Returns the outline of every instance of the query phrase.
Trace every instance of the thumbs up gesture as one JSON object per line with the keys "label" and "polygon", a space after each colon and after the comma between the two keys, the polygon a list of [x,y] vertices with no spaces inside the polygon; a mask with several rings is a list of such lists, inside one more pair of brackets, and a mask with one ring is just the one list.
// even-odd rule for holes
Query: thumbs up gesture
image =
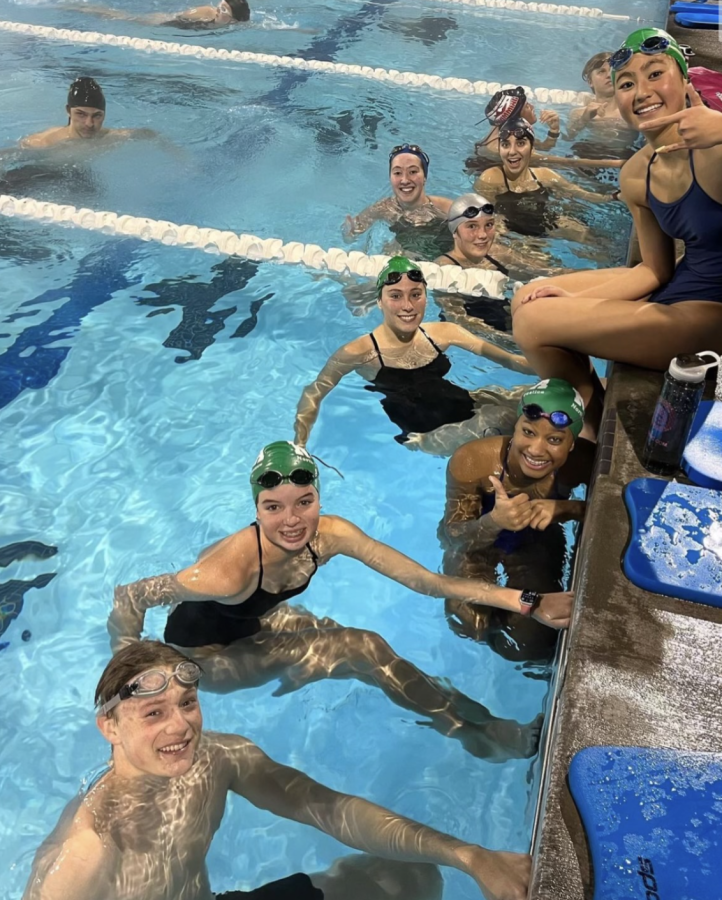
{"label": "thumbs up gesture", "polygon": [[722,143],[722,113],[707,108],[691,83],[686,86],[691,106],[674,114],[654,119],[639,126],[642,132],[656,131],[671,124],[677,124],[680,140],[657,149],[658,154],[668,153],[678,150],[708,149]]}
{"label": "thumbs up gesture", "polygon": [[527,527],[531,521],[533,511],[528,493],[521,493],[510,498],[501,482],[494,476],[490,476],[490,482],[494,490],[496,497],[494,509],[489,514],[491,518],[500,528],[512,531],[519,531]]}

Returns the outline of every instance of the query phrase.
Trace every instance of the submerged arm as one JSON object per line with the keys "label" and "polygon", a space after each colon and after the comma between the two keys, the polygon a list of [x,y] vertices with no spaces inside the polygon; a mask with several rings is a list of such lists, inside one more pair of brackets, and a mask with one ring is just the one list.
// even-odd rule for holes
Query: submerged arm
{"label": "submerged arm", "polygon": [[322,400],[340,381],[343,377],[356,369],[360,362],[359,356],[345,347],[339,350],[331,356],[315,380],[304,388],[297,408],[295,424],[295,442],[305,447],[318,416]]}
{"label": "submerged arm", "polygon": [[105,851],[101,838],[91,829],[85,829],[67,839],[62,845],[59,852],[43,877],[39,878],[34,870],[22,900],[103,900],[110,895],[105,866]]}
{"label": "submerged arm", "polygon": [[344,240],[350,241],[357,236],[367,231],[375,221],[386,218],[385,215],[389,201],[388,199],[379,201],[364,209],[356,216],[347,215],[342,229]]}
{"label": "submerged arm", "polygon": [[459,347],[484,357],[504,367],[523,374],[536,374],[523,355],[511,353],[453,323],[447,323],[435,326],[434,333],[438,333],[450,345]]}

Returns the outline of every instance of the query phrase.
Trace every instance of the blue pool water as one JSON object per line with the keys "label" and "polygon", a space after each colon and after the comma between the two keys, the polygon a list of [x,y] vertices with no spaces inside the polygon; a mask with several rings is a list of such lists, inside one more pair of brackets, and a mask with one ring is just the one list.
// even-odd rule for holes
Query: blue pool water
{"label": "blue pool water", "polygon": [[[0,218],[0,397],[2,545],[32,539],[59,548],[55,557],[13,563],[0,571],[0,582],[56,576],[26,593],[21,612],[1,636],[0,669],[5,680],[0,751],[0,896],[20,898],[34,851],[80,783],[108,752],[91,718],[92,692],[109,652],[105,626],[114,584],[188,565],[200,549],[254,518],[246,472],[263,443],[291,435],[298,395],[336,347],[376,326],[378,317],[352,315],[337,281],[300,268],[258,264],[38,224]],[[126,213],[338,247],[342,218],[386,194],[386,153],[399,140],[419,140],[432,156],[430,191],[453,196],[468,188],[462,162],[473,146],[484,98],[378,84],[370,81],[46,41],[0,32],[0,143],[9,147],[22,135],[61,123],[67,85],[78,74],[97,76],[108,97],[108,126],[156,128],[179,149],[132,143],[86,161],[58,164],[56,178],[29,177],[22,194]],[[276,698],[273,684],[223,697],[204,696],[206,727],[245,733],[273,756],[340,790],[356,792],[462,838],[496,848],[527,850],[536,796],[539,761],[521,760],[495,765],[472,757],[369,686],[328,680]],[[279,4],[253,16],[254,28],[197,36],[96,19],[55,6],[2,2],[0,18],[465,77],[582,90],[577,72],[600,43],[613,47],[630,29],[623,23],[483,12],[449,4],[362,3]],[[359,378],[347,378],[325,401],[310,447],[344,474],[323,470],[323,506],[436,570],[442,560],[435,531],[443,508],[445,460],[409,451],[392,440],[396,430]],[[335,559],[315,580],[302,601],[317,614],[381,633],[396,651],[502,715],[529,722],[543,707],[548,682],[451,633],[440,601],[417,596],[349,560]],[[316,832],[271,816],[233,800],[208,860],[215,891],[325,867],[346,849]],[[454,380],[470,387],[518,383],[520,377],[462,353],[452,354]],[[627,220],[621,207],[604,208],[603,250],[615,264],[624,256]],[[479,897],[469,878],[446,871],[447,897]],[[377,228],[355,248],[379,253],[389,233]],[[585,266],[580,247],[553,247],[567,265]],[[657,7],[637,1],[625,13],[653,15]],[[149,633],[162,634],[163,614],[149,616]],[[548,53],[549,42],[568,40],[568,54]],[[147,12],[162,6],[133,1],[127,9]],[[428,319],[441,312],[431,300]]]}

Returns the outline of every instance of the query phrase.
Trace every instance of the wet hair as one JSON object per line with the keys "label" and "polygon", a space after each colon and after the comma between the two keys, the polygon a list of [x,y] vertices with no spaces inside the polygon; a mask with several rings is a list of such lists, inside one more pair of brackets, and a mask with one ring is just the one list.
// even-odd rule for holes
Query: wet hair
{"label": "wet hair", "polygon": [[247,22],[250,18],[250,9],[247,0],[226,0],[235,20],[241,22]]}
{"label": "wet hair", "polygon": [[608,62],[612,54],[611,51],[604,51],[596,54],[588,60],[583,69],[582,73],[582,77],[585,82],[591,83],[591,77],[592,73],[603,66],[607,62]]}
{"label": "wet hair", "polygon": [[88,77],[79,77],[70,86],[67,99],[67,108],[84,107],[99,109],[105,112],[106,106],[106,101],[102,90],[98,83],[92,78]]}
{"label": "wet hair", "polygon": [[165,666],[174,666],[190,659],[172,646],[156,640],[142,640],[125,647],[116,654],[106,666],[97,685],[94,698],[96,707],[100,707],[118,693],[120,689],[142,673],[150,669]]}

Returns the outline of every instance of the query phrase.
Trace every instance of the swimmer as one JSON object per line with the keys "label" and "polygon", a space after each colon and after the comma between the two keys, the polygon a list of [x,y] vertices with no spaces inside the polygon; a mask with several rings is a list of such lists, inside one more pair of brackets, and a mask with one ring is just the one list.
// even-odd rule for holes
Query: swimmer
{"label": "swimmer", "polygon": [[552,193],[593,202],[602,202],[618,198],[618,192],[604,194],[586,191],[547,167],[530,168],[535,142],[535,133],[532,125],[523,118],[500,126],[498,141],[501,165],[488,169],[475,181],[474,189],[489,194],[494,200],[497,212],[503,216],[509,229],[523,235],[548,236],[554,232],[554,236],[569,240],[585,240],[588,236],[588,229],[576,220],[562,215],[549,205]]}
{"label": "swimmer", "polygon": [[434,261],[439,266],[455,265],[464,268],[479,268],[496,270],[505,276],[510,276],[509,267],[513,267],[512,277],[518,279],[531,278],[549,271],[548,258],[544,253],[532,253],[525,245],[523,254],[515,252],[507,243],[499,243],[491,257],[491,251],[497,237],[497,230],[494,204],[480,194],[468,193],[456,199],[449,210],[447,222],[450,231],[454,238],[454,248],[448,253],[443,254]]}
{"label": "swimmer", "polygon": [[[675,39],[660,29],[644,28],[633,32],[611,59],[616,100],[626,124],[643,132],[648,143],[623,166],[620,187],[636,227],[643,262],[635,267],[576,272],[539,281],[517,292],[512,305],[514,335],[542,377],[559,377],[572,383],[583,397],[586,407],[584,435],[594,439],[601,417],[603,393],[588,360],[592,356],[663,371],[674,356],[722,346],[722,114],[706,107],[688,80],[687,60]],[[685,257],[676,265],[674,239],[685,241]]]}
{"label": "swimmer", "polygon": [[364,233],[377,221],[384,221],[395,234],[398,242],[388,248],[389,253],[396,252],[399,248],[419,259],[432,259],[445,249],[450,249],[451,244],[446,227],[446,217],[452,201],[444,197],[426,194],[426,184],[430,161],[429,156],[416,144],[403,144],[393,148],[389,155],[389,180],[394,195],[374,203],[355,216],[347,216],[343,228],[344,240],[349,241]]}
{"label": "swimmer", "polygon": [[[487,709],[440,680],[433,679],[396,654],[377,633],[343,626],[329,618],[321,618],[286,602],[306,591],[317,570],[336,556],[349,556],[418,593],[493,605],[519,612],[521,591],[474,580],[444,577],[432,572],[383,543],[373,540],[349,521],[337,516],[320,514],[319,476],[316,464],[304,449],[283,440],[264,447],[250,473],[251,492],[256,506],[256,521],[206,549],[194,564],[176,574],[165,574],[117,587],[108,626],[114,651],[140,638],[148,608],[173,604],[165,629],[165,640],[179,647],[201,663],[207,674],[204,685],[219,694],[280,679],[279,695],[325,678],[354,679],[379,687],[394,703],[430,719],[431,728],[460,742],[471,754],[494,760],[523,757],[535,754],[540,721],[522,727],[517,721],[496,719]],[[564,593],[544,596],[535,617],[554,629],[567,626],[572,596]]]}
{"label": "swimmer", "polygon": [[315,380],[304,389],[297,410],[295,426],[295,441],[305,447],[324,398],[345,375],[356,372],[371,383],[366,389],[385,395],[381,403],[387,415],[403,432],[396,439],[403,444],[409,433],[422,434],[449,424],[472,419],[475,414],[475,402],[472,393],[445,379],[451,366],[445,352],[451,345],[469,351],[518,372],[533,374],[523,358],[500,348],[455,324],[444,322],[422,324],[427,303],[426,282],[420,267],[406,258],[399,256],[391,259],[379,275],[376,284],[378,306],[383,316],[382,324],[371,332],[339,348],[330,358]]}
{"label": "swimmer", "polygon": [[157,138],[156,132],[150,129],[109,129],[102,127],[105,119],[106,101],[102,89],[94,79],[89,77],[79,77],[70,86],[67,99],[66,111],[68,115],[68,125],[56,127],[25,137],[19,142],[22,149],[33,149],[44,148],[75,141],[112,141],[116,140]]}
{"label": "swimmer", "polygon": [[[577,451],[574,447],[583,425],[584,409],[581,397],[569,384],[555,378],[526,388],[519,403],[513,437],[492,437],[468,442],[454,453],[448,465],[446,507],[440,535],[445,551],[443,572],[459,576],[495,578],[501,570],[510,581],[522,574],[535,591],[562,590],[566,558],[566,539],[559,523],[584,520],[585,502],[569,499],[571,490],[590,479],[594,447],[584,440]],[[465,607],[454,600],[447,601],[447,613],[454,631],[477,640],[483,640],[508,659],[549,659],[557,641],[529,619],[539,595],[531,592],[525,599],[529,604],[520,615],[477,605]]]}
{"label": "swimmer", "polygon": [[631,157],[635,151],[633,146],[637,133],[626,124],[617,105],[609,60],[612,51],[597,53],[587,61],[582,73],[582,78],[592,89],[595,97],[583,107],[572,111],[567,127],[567,140],[574,140],[581,132],[586,132],[586,140],[574,145],[573,150],[577,156],[602,156],[619,155],[623,160]]}
{"label": "swimmer", "polygon": [[223,28],[240,23],[248,22],[250,18],[250,11],[247,0],[220,0],[217,6],[204,5],[192,8],[170,15],[162,13],[143,15],[133,15],[117,9],[99,6],[75,5],[63,5],[62,9],[69,9],[103,18],[137,22],[142,24],[172,27],[189,30],[209,30]]}
{"label": "swimmer", "polygon": [[54,829],[37,851],[23,900],[214,900],[205,858],[223,817],[229,792],[280,817],[309,825],[364,854],[343,857],[323,873],[293,875],[249,892],[234,890],[215,897],[227,900],[351,900],[362,896],[367,900],[441,900],[442,878],[436,866],[450,866],[468,874],[488,900],[522,900],[526,898],[531,866],[528,855],[494,851],[453,838],[361,798],[332,790],[301,772],[270,759],[255,743],[239,735],[205,731],[196,687],[204,674],[196,663],[173,648],[156,641],[142,641],[123,649],[106,667],[96,688],[96,725],[112,750],[109,765],[91,786],[68,803]]}

